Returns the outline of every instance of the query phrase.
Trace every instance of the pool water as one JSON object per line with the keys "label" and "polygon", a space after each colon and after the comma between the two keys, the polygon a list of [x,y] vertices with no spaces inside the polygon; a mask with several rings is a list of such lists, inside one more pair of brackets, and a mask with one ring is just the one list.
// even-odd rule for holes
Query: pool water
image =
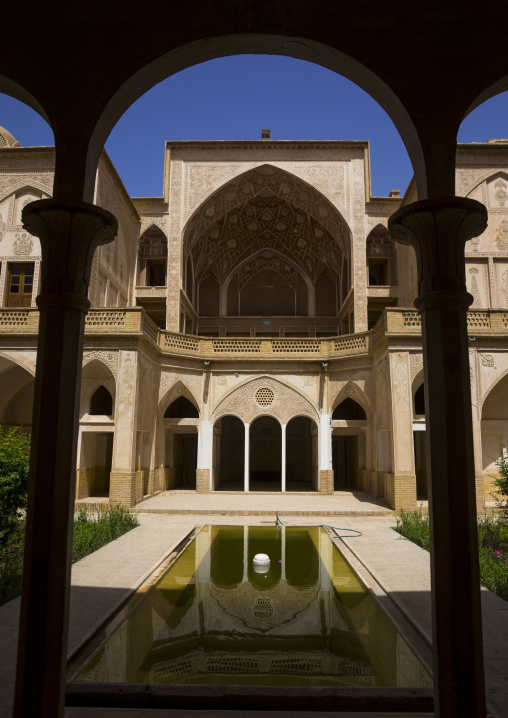
{"label": "pool water", "polygon": [[[206,526],[197,535],[78,676],[77,681],[120,683],[161,683],[230,685],[431,687],[431,678],[380,606],[356,575],[324,529],[315,527],[240,527]],[[270,556],[270,566],[254,570],[253,559],[258,552]]]}

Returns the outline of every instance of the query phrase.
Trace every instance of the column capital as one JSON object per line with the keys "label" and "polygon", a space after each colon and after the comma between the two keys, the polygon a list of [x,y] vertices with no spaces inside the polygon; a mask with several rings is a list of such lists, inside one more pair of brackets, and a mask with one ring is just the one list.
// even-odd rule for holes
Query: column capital
{"label": "column capital", "polygon": [[467,241],[481,234],[487,226],[487,211],[484,205],[472,199],[457,197],[445,197],[435,199],[418,201],[401,208],[389,218],[388,225],[391,237],[395,240],[404,244],[409,244],[415,249],[417,261],[419,295],[445,290],[466,291],[465,277],[464,248]]}
{"label": "column capital", "polygon": [[97,247],[113,240],[117,233],[119,223],[113,214],[95,205],[83,202],[68,202],[61,200],[46,199],[33,202],[24,208],[22,213],[23,227],[33,235],[40,239],[42,256],[41,277],[41,293],[51,305],[51,296],[55,297],[59,294],[74,295],[82,299],[85,310],[93,256]]}

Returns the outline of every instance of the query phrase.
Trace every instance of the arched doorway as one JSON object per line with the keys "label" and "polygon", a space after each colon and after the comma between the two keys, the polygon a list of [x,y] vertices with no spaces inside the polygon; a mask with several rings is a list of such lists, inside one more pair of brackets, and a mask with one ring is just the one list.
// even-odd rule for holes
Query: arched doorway
{"label": "arched doorway", "polygon": [[486,501],[492,501],[495,490],[491,482],[491,475],[498,472],[495,462],[499,455],[501,446],[508,446],[508,375],[506,375],[493,386],[485,400],[482,408],[481,425],[482,468],[484,480],[485,497]]}
{"label": "arched doorway", "polygon": [[179,396],[168,406],[164,414],[165,436],[165,465],[168,469],[168,489],[196,490],[196,482],[199,412],[196,406],[186,396]]}
{"label": "arched doorway", "polygon": [[109,499],[115,432],[115,414],[116,380],[110,369],[99,360],[95,359],[84,365],[82,376],[80,407],[80,426],[77,457],[76,499],[80,500],[92,498],[105,500]]}
{"label": "arched doorway", "polygon": [[214,423],[214,474],[213,485],[215,490],[244,491],[245,441],[245,431],[244,424],[237,416],[225,416]]}
{"label": "arched doorway", "polygon": [[262,416],[254,420],[250,428],[250,442],[249,469],[250,479],[249,483],[250,491],[281,491],[282,487],[282,435],[281,426],[277,420],[268,416]]}
{"label": "arched doorway", "polygon": [[424,383],[422,382],[414,392],[413,399],[413,439],[415,466],[416,481],[417,485],[417,497],[420,499],[427,499],[428,495],[427,454],[427,440],[426,427],[425,406]]}
{"label": "arched doorway", "polygon": [[308,417],[298,416],[290,420],[286,427],[286,491],[304,492],[317,490],[317,442],[318,438],[317,425]]}
{"label": "arched doorway", "polygon": [[334,473],[334,491],[349,490],[361,486],[361,480],[360,471],[365,467],[365,447],[366,441],[365,432],[367,424],[367,418],[365,410],[359,403],[350,397],[346,397],[335,408],[332,415],[332,465]]}

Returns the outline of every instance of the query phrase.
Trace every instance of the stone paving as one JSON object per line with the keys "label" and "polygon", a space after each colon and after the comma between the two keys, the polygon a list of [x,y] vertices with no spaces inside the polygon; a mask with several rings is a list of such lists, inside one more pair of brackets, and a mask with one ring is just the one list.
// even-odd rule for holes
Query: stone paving
{"label": "stone paving", "polygon": [[256,492],[244,493],[214,492],[207,494],[183,491],[168,491],[137,504],[137,510],[144,512],[170,513],[181,514],[189,513],[196,514],[215,514],[235,516],[274,514],[278,511],[281,516],[310,515],[314,516],[353,515],[393,515],[394,513],[384,501],[358,491],[350,492],[337,492],[332,495],[324,495],[317,493],[268,493]]}
{"label": "stone paving", "polygon": [[[199,518],[184,514],[139,513],[140,526],[74,565],[72,573],[71,608],[69,640],[69,655],[106,620],[113,610],[131,594],[196,526],[207,523],[241,525],[246,523],[245,516],[201,514]],[[289,516],[282,520],[288,525],[331,524],[340,528],[355,528],[363,533],[358,538],[340,539],[396,603],[398,609],[414,623],[420,633],[431,639],[429,555],[390,529],[394,524],[393,516],[359,514],[355,516]],[[494,718],[505,716],[508,697],[508,603],[484,590],[483,603],[486,677],[489,696],[489,717]],[[2,696],[0,718],[10,718],[15,666],[17,625],[19,609],[19,598],[0,608],[0,692]],[[162,718],[167,715],[179,715],[195,718],[214,715],[220,711],[144,711],[109,709],[89,709],[67,708],[65,718]],[[275,518],[271,508],[269,513],[247,518],[250,525],[269,523]],[[254,718],[259,712],[234,711],[229,715],[233,718]],[[303,718],[314,715],[308,712],[292,713],[274,712],[273,717],[295,716]],[[221,495],[223,506],[229,507],[231,496]],[[172,501],[174,495],[158,497],[161,502]],[[367,714],[355,713],[353,718],[367,718]],[[300,497],[300,509],[302,500],[308,507],[308,497]],[[363,569],[363,578],[369,582],[369,574]],[[328,714],[348,718],[346,713]],[[144,503],[154,507],[154,498]],[[411,714],[413,718],[423,718],[423,714]],[[210,495],[203,497],[203,503],[210,500]],[[255,506],[261,497],[255,495]],[[270,713],[262,712],[265,717],[270,718]],[[375,714],[380,718],[389,714]],[[361,511],[364,505],[358,502]]]}

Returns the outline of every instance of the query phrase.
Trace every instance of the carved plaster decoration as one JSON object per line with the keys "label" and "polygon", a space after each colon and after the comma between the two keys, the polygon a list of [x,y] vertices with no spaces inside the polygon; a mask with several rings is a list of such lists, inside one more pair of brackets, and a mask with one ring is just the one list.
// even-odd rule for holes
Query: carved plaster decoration
{"label": "carved plaster decoration", "polygon": [[159,404],[163,403],[166,407],[180,395],[184,395],[201,410],[202,403],[201,400],[201,376],[194,374],[182,374],[174,372],[168,372],[162,371],[161,374],[159,390]]}
{"label": "carved plaster decoration", "polygon": [[508,220],[503,220],[498,227],[498,231],[496,235],[496,244],[499,250],[503,251],[508,249]]}
{"label": "carved plaster decoration", "polygon": [[408,403],[407,374],[407,368],[405,358],[405,354],[399,354],[396,362],[393,368],[392,375],[392,382],[394,398],[394,402],[395,404],[401,401]]}
{"label": "carved plaster decoration", "polygon": [[504,207],[508,198],[507,185],[505,181],[500,178],[494,183],[495,191],[494,195],[500,207]]}
{"label": "carved plaster decoration", "polygon": [[365,392],[363,392],[359,386],[353,381],[348,381],[339,392],[332,404],[333,410],[343,402],[347,398],[351,398],[359,404],[367,411],[370,411],[371,403]]}
{"label": "carved plaster decoration", "polygon": [[85,351],[83,355],[83,367],[96,359],[109,368],[116,381],[118,374],[118,352],[98,351]]}
{"label": "carved plaster decoration", "polygon": [[484,367],[493,368],[495,368],[495,363],[494,356],[490,354],[486,354],[480,353],[479,356],[481,362]]}
{"label": "carved plaster decoration", "polygon": [[[265,415],[272,416],[281,423],[286,423],[295,416],[306,416],[318,422],[318,412],[306,398],[296,389],[271,377],[260,377],[248,381],[234,390],[219,402],[213,413],[213,422],[226,415],[235,415],[247,423],[251,423],[255,418]],[[260,405],[256,400],[258,390],[269,391],[273,393],[273,401],[268,405]]]}
{"label": "carved plaster decoration", "polygon": [[470,292],[472,295],[474,300],[471,308],[479,308],[482,306],[478,284],[476,276],[479,271],[476,267],[472,267],[467,271],[471,276]]}
{"label": "carved plaster decoration", "polygon": [[423,368],[423,355],[420,353],[410,353],[410,370],[411,384],[417,375]]}
{"label": "carved plaster decoration", "polygon": [[6,229],[6,223],[4,222],[2,217],[0,215],[0,242],[1,242],[4,236]]}
{"label": "carved plaster decoration", "polygon": [[503,292],[505,299],[506,303],[508,303],[508,270],[507,270],[501,274],[501,291]]}
{"label": "carved plaster decoration", "polygon": [[13,246],[15,256],[19,259],[31,257],[32,252],[34,244],[33,240],[30,235],[24,232],[24,233],[17,234]]}

